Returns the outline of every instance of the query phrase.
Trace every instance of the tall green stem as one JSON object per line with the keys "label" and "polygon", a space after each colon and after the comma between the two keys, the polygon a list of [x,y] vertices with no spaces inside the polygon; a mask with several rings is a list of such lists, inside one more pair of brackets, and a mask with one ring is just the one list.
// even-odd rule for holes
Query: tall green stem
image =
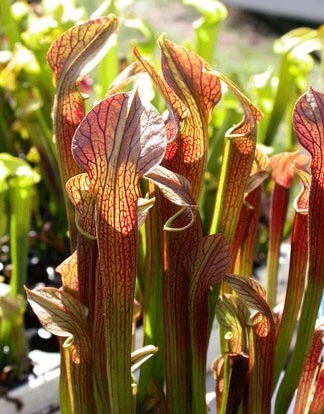
{"label": "tall green stem", "polygon": [[307,252],[308,248],[306,240],[307,238],[307,226],[308,216],[302,213],[298,213],[294,220],[291,237],[291,251],[289,275],[284,309],[277,336],[274,370],[274,388],[283,369],[288,353],[296,323],[304,290],[307,261]]}
{"label": "tall green stem", "polygon": [[28,235],[29,225],[30,221],[32,190],[33,184],[25,183],[22,182],[27,180],[22,177],[14,177],[9,180],[10,215],[10,248],[12,267],[12,271],[10,283],[10,287],[11,295],[24,294],[24,285],[26,284],[27,272]]}
{"label": "tall green stem", "polygon": [[[164,333],[163,314],[161,310],[163,306],[163,283],[162,260],[160,246],[162,246],[161,235],[159,229],[161,226],[161,217],[158,216],[158,211],[153,208],[150,212],[146,222],[146,242],[148,247],[146,264],[147,266],[143,281],[144,289],[143,318],[144,316],[144,346],[151,344],[159,348],[158,353],[151,359],[144,364],[141,369],[138,400],[140,410],[143,404],[144,399],[158,397],[153,395],[150,390],[155,390],[157,385],[163,394],[164,372]],[[154,383],[155,387],[151,387]],[[156,249],[151,247],[156,246]]]}
{"label": "tall green stem", "polygon": [[267,260],[267,297],[269,305],[271,309],[276,305],[277,289],[277,283],[279,263],[280,248],[289,199],[289,190],[285,187],[275,183],[271,198],[270,216],[269,235],[269,244]]}

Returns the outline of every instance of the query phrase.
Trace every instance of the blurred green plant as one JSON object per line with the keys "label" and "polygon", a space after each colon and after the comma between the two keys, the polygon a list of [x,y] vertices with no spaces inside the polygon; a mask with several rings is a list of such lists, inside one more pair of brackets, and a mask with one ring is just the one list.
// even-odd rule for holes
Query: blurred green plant
{"label": "blurred green plant", "polygon": [[12,4],[11,0],[4,0],[0,6],[1,37],[0,96],[2,110],[0,123],[1,143],[1,150],[6,151],[15,156],[25,157],[29,162],[36,165],[43,178],[40,190],[42,195],[40,208],[41,214],[45,213],[55,218],[56,224],[56,233],[60,238],[65,238],[65,213],[60,200],[63,194],[59,179],[55,148],[52,137],[52,130],[51,107],[54,96],[54,89],[51,72],[44,62],[49,45],[56,37],[70,26],[86,16],[83,9],[75,9],[72,1],[44,1],[40,4],[23,1],[18,1]]}
{"label": "blurred green plant", "polygon": [[24,288],[26,284],[27,259],[28,253],[28,234],[32,209],[32,199],[35,194],[35,186],[40,180],[40,175],[33,170],[27,162],[6,153],[0,153],[0,213],[1,221],[0,226],[1,236],[10,233],[10,249],[11,271],[8,292],[0,295],[0,372],[7,372],[6,380],[15,378],[28,373],[29,366],[28,355],[28,346],[24,331],[24,313],[25,309]]}
{"label": "blurred green plant", "polygon": [[193,23],[193,27],[195,35],[195,39],[194,48],[197,53],[206,60],[209,64],[213,64],[215,60],[215,57],[217,37],[219,30],[219,23],[227,18],[227,9],[222,2],[215,0],[204,0],[198,2],[194,0],[183,0],[183,5],[189,5],[193,7],[202,14],[202,17],[197,20]]}
{"label": "blurred green plant", "polygon": [[[269,68],[262,74],[252,76],[248,88],[251,89],[251,98],[258,104],[264,115],[264,119],[260,124],[259,135],[258,139],[260,143],[273,148],[274,152],[293,150],[296,144],[295,136],[291,124],[291,119],[293,107],[296,100],[300,95],[307,88],[309,76],[314,66],[314,58],[311,53],[318,52],[323,52],[324,36],[324,32],[323,25],[317,29],[313,29],[305,27],[292,30],[274,42],[274,52],[280,55],[279,66],[277,71],[273,68]],[[323,53],[321,53],[321,59],[323,59]],[[283,131],[283,120],[285,127]],[[284,134],[285,139],[281,139]]]}

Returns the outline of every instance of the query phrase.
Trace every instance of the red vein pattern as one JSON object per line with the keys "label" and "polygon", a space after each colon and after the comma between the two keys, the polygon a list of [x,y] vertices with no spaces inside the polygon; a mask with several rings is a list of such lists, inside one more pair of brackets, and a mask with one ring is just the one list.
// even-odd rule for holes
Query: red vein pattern
{"label": "red vein pattern", "polygon": [[[222,96],[219,80],[204,70],[206,63],[193,52],[161,37],[159,43],[161,50],[161,62],[162,70],[165,80],[158,75],[152,66],[145,61],[135,52],[137,57],[149,74],[166,101],[170,112],[170,116],[167,122],[168,142],[162,165],[173,172],[185,177],[190,183],[190,195],[196,204],[202,187],[207,155],[208,138],[207,131],[207,124],[210,112]],[[156,212],[153,226],[159,228],[163,249],[160,253],[164,272],[163,279],[163,298],[166,363],[165,367],[167,402],[167,412],[190,413],[190,355],[188,355],[188,322],[181,317],[183,310],[188,308],[188,297],[189,281],[187,272],[184,268],[184,264],[191,246],[202,237],[201,225],[198,217],[189,229],[179,232],[168,232],[163,235],[163,224],[178,211],[168,200],[164,200],[158,192],[156,196]],[[188,224],[188,220],[193,220],[188,214],[184,214],[173,221],[173,227],[182,228]],[[157,230],[151,228],[152,233]]]}
{"label": "red vein pattern", "polygon": [[78,128],[73,139],[72,148],[73,154],[78,164],[89,175],[89,191],[95,199],[96,209],[96,232],[99,255],[99,269],[102,291],[102,313],[105,317],[105,332],[109,394],[111,402],[111,411],[115,413],[131,412],[131,392],[130,361],[133,306],[136,272],[137,240],[137,202],[140,195],[139,180],[143,175],[150,172],[163,158],[166,142],[163,119],[152,106],[144,107],[136,91],[134,94],[118,94],[110,97],[95,106],[84,119]]}
{"label": "red vein pattern", "polygon": [[[314,413],[320,413],[321,411],[312,410],[311,407],[312,399],[314,400],[314,404],[322,404],[323,409],[323,398],[321,403],[319,398],[324,391],[319,388],[323,383],[323,373],[321,374],[322,378],[320,378],[319,372],[322,364],[321,360],[323,348],[324,328],[324,323],[317,327],[314,333],[311,346],[299,384],[296,399],[294,414],[303,414],[307,412]],[[318,388],[318,395],[314,394],[314,389]]]}
{"label": "red vein pattern", "polygon": [[262,412],[270,414],[271,404],[271,390],[273,378],[273,364],[275,340],[275,327],[273,317],[270,309],[265,299],[265,291],[256,281],[250,278],[233,275],[227,275],[224,279],[245,303],[248,306],[258,311],[252,318],[249,331],[249,359],[250,373],[248,407],[248,412]]}
{"label": "red vein pattern", "polygon": [[[64,407],[71,412],[81,412],[84,410],[88,412],[93,412],[94,407],[93,392],[92,387],[91,367],[90,340],[87,329],[87,308],[79,302],[76,298],[66,291],[47,287],[33,290],[33,291],[26,289],[28,299],[33,309],[43,326],[50,332],[55,335],[65,338],[61,363],[60,395],[61,401],[64,401]],[[66,372],[69,372],[69,387],[63,388],[67,380]],[[69,369],[70,364],[74,367]]]}
{"label": "red vein pattern", "polygon": [[320,413],[324,412],[324,368],[323,364],[322,364],[319,372],[312,402],[310,406],[310,413]]}
{"label": "red vein pattern", "polygon": [[298,316],[299,311],[305,287],[306,270],[308,261],[308,205],[310,181],[310,175],[300,166],[296,166],[295,169],[303,184],[303,188],[299,195],[295,201],[295,206],[296,212],[293,221],[291,236],[291,250],[289,268],[289,273],[284,306],[282,317],[277,335],[275,363],[274,385],[276,383],[281,373],[285,363]]}
{"label": "red vein pattern", "polygon": [[220,182],[216,202],[211,231],[217,233],[223,233],[228,240],[231,241],[238,222],[241,209],[249,178],[255,157],[256,141],[256,124],[262,117],[261,113],[237,87],[233,82],[223,75],[215,71],[210,72],[225,82],[233,93],[241,103],[243,110],[243,117],[240,123],[231,128],[226,134],[226,139],[220,177]]}
{"label": "red vein pattern", "polygon": [[255,159],[253,163],[244,198],[244,202],[241,209],[239,219],[233,237],[231,245],[231,263],[229,268],[230,272],[250,277],[253,272],[253,268],[256,242],[258,229],[259,217],[259,211],[261,200],[261,185],[269,174],[269,158],[256,147],[255,155]]}
{"label": "red vein pattern", "polygon": [[205,396],[206,361],[208,342],[208,325],[209,317],[208,298],[210,291],[210,287],[215,285],[221,281],[224,276],[229,264],[230,259],[229,252],[229,244],[223,235],[220,234],[203,237],[197,244],[193,246],[186,264],[190,278],[190,283],[188,303],[188,307],[190,334],[192,350],[192,367],[193,371],[192,386],[192,412],[205,412]]}
{"label": "red vein pattern", "polygon": [[293,113],[293,128],[300,143],[311,155],[311,180],[309,198],[308,232],[309,254],[305,289],[295,347],[279,388],[276,401],[276,412],[282,412],[287,409],[295,391],[311,341],[320,303],[323,295],[324,279],[324,245],[323,241],[324,227],[324,216],[323,212],[324,194],[324,94],[310,88],[307,92],[300,97],[296,103]]}
{"label": "red vein pattern", "polygon": [[184,120],[180,130],[179,138],[168,145],[164,159],[163,165],[172,171],[180,174],[187,178],[191,185],[191,194],[194,200],[197,201],[202,185],[207,153],[207,125],[210,112],[221,98],[221,89],[219,80],[204,70],[207,63],[201,58],[193,52],[174,43],[162,37],[159,41],[161,52],[161,64],[164,77],[167,83],[181,100],[189,112],[188,116]]}
{"label": "red vein pattern", "polygon": [[272,309],[276,304],[276,298],[277,276],[279,265],[280,244],[281,244],[289,201],[290,187],[295,173],[294,163],[305,164],[308,160],[308,156],[297,152],[289,153],[289,151],[274,155],[270,160],[270,165],[272,169],[272,178],[274,181],[274,187],[271,196],[269,226],[269,243],[267,263],[267,282],[268,302]]}
{"label": "red vein pattern", "polygon": [[310,267],[309,274],[314,280],[318,280],[320,286],[323,286],[324,280],[324,275],[322,271],[324,267],[324,246],[322,239],[324,232],[324,216],[322,213],[322,208],[324,201],[324,170],[323,166],[324,154],[324,94],[310,89],[296,104],[293,116],[294,129],[298,139],[302,146],[311,154],[312,158],[310,167],[312,177],[309,198],[309,232],[310,250],[312,254],[310,258]]}
{"label": "red vein pattern", "polygon": [[[168,142],[164,159],[162,165],[174,172],[184,176],[190,182],[190,193],[194,201],[197,202],[203,183],[203,179],[206,163],[208,142],[207,127],[210,112],[221,97],[221,89],[219,80],[204,70],[206,63],[194,53],[162,37],[159,41],[161,52],[161,66],[165,80],[189,111],[179,126],[179,133],[176,139]],[[191,372],[190,352],[188,353],[189,330],[188,321],[181,317],[183,310],[188,308],[189,278],[184,265],[192,245],[200,239],[202,235],[201,224],[198,217],[195,222],[189,229],[179,233],[166,232],[163,257],[165,273],[163,277],[163,289],[165,336],[167,407],[168,412],[187,413],[191,410]],[[164,201],[157,206],[161,210],[159,214],[164,222],[176,212],[169,202]],[[182,222],[178,220],[180,228]]]}
{"label": "red vein pattern", "polygon": [[[48,62],[53,71],[57,87],[53,110],[53,125],[62,185],[63,189],[68,179],[81,172],[80,168],[76,164],[73,159],[71,152],[71,144],[73,135],[77,127],[85,115],[84,103],[84,99],[78,90],[78,86],[82,78],[97,62],[97,58],[107,47],[107,40],[117,28],[117,20],[115,16],[111,15],[93,21],[89,21],[80,25],[76,26],[65,32],[53,43],[48,52],[47,57]],[[76,234],[74,224],[74,213],[71,205],[66,198],[67,211],[71,240],[71,244],[75,249],[76,239]]]}

